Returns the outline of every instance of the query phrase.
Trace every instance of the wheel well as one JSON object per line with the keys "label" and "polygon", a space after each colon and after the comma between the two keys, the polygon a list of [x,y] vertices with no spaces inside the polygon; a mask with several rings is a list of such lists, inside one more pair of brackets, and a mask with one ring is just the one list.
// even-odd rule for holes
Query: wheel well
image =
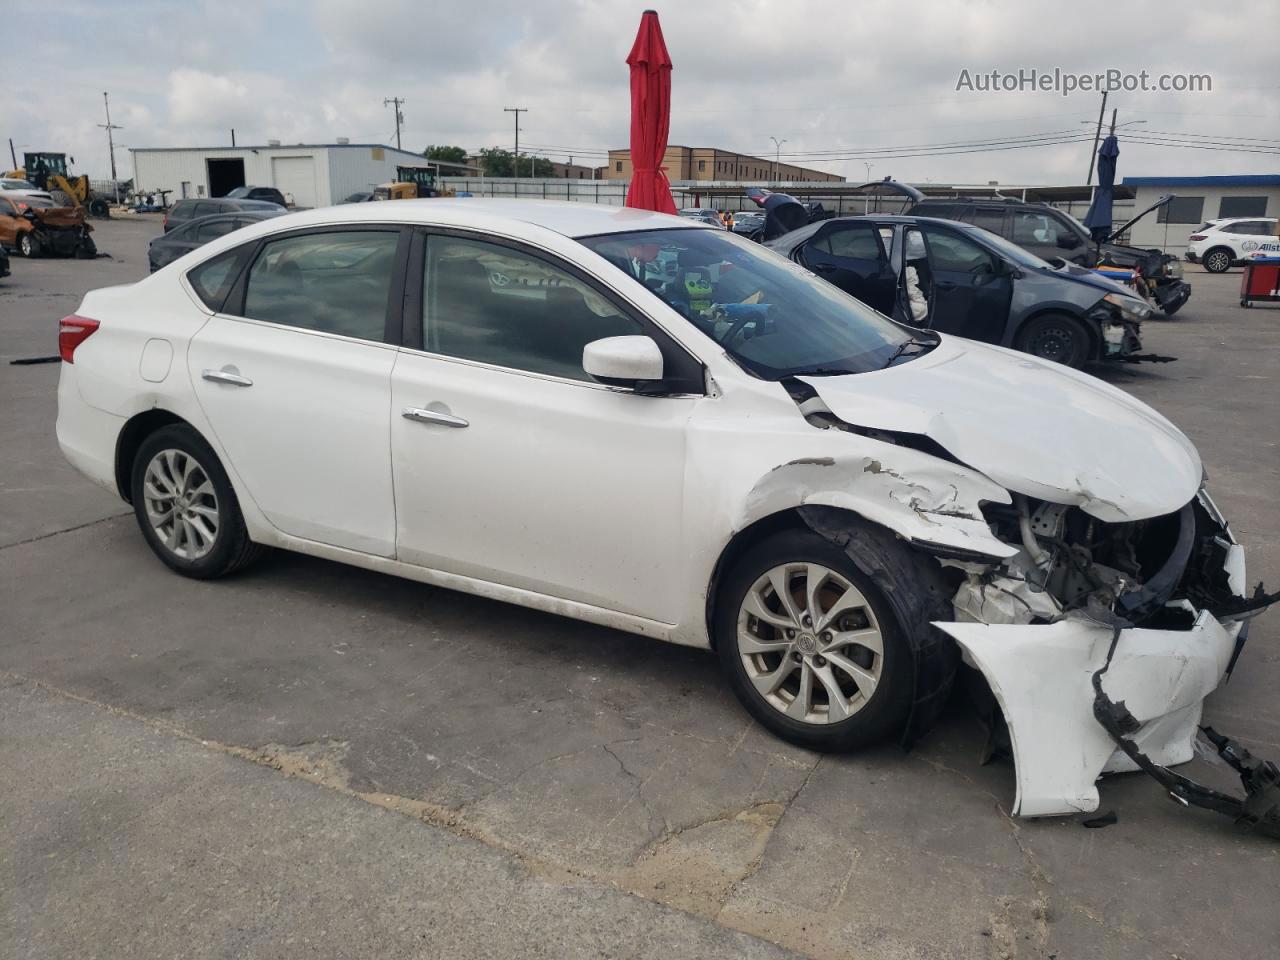
{"label": "wheel well", "polygon": [[1202,256],[1201,260],[1207,259],[1212,254],[1220,251],[1226,253],[1229,258],[1234,262],[1236,258],[1234,250],[1229,246],[1225,244],[1220,244],[1209,248]]}
{"label": "wheel well", "polygon": [[792,508],[762,518],[735,533],[720,554],[708,585],[706,605],[706,623],[708,637],[713,650],[716,645],[714,615],[718,600],[718,591],[725,574],[743,554],[756,544],[767,538],[785,530],[798,529],[808,530],[797,509]]}
{"label": "wheel well", "polygon": [[162,427],[176,423],[189,425],[184,419],[169,411],[160,409],[152,409],[136,415],[126,422],[117,439],[115,461],[115,475],[118,492],[126,502],[131,502],[131,479],[132,465],[138,450],[147,437]]}

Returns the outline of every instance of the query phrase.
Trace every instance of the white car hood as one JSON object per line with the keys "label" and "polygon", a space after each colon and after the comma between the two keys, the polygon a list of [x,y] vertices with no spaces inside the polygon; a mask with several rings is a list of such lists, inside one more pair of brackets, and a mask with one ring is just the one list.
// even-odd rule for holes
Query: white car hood
{"label": "white car hood", "polygon": [[1014,351],[944,335],[939,345],[923,357],[881,371],[845,376],[802,377],[840,419],[856,426],[918,434],[933,439],[957,459],[1010,491],[1053,502],[1076,505],[1106,523],[1136,520],[1171,513],[1190,501],[1202,483],[1203,469],[1197,450],[1177,428],[1147,405],[1094,377]]}

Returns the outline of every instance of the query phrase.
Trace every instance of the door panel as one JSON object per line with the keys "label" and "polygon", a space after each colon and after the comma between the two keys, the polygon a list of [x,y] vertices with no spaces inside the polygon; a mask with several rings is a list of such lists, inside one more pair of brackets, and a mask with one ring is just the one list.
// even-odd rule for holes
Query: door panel
{"label": "door panel", "polygon": [[820,229],[802,250],[801,259],[806,267],[880,312],[890,315],[894,309],[896,278],[890,264],[876,223],[856,221],[836,221]]}
{"label": "door panel", "polygon": [[933,281],[934,298],[931,307],[931,326],[935,329],[991,343],[1002,343],[1007,323],[1013,283],[1002,260],[973,240],[954,231],[932,225],[921,225],[928,249],[928,262]]}
{"label": "door panel", "polygon": [[[399,560],[667,622],[675,621],[687,584],[681,584],[676,556],[681,548],[685,426],[695,399],[644,396],[405,351],[398,358],[392,380],[392,440]],[[464,428],[404,417],[408,409],[425,409],[467,421]]]}
{"label": "door panel", "polygon": [[[272,524],[287,534],[381,556],[394,556],[395,518],[390,471],[389,386],[396,348],[217,314],[191,340],[188,355],[190,373],[200,405],[249,495]],[[236,374],[252,381],[250,386],[206,380],[204,372]]]}

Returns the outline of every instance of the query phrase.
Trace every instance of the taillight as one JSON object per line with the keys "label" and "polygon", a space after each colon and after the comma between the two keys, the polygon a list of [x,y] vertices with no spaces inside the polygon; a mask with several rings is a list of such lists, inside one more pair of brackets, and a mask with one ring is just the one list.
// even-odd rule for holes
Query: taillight
{"label": "taillight", "polygon": [[75,315],[71,315],[63,318],[60,322],[59,333],[59,352],[62,360],[68,363],[75,363],[73,358],[76,348],[99,328],[99,321]]}
{"label": "taillight", "polygon": [[1195,234],[1188,237],[1189,242],[1200,241],[1206,239],[1205,235],[1201,234]]}

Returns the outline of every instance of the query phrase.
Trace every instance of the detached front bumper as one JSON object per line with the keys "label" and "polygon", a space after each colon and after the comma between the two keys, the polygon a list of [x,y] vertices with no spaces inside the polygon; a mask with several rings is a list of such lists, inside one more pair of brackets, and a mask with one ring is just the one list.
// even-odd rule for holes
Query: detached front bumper
{"label": "detached front bumper", "polygon": [[[967,663],[982,672],[1003,712],[1014,753],[1017,790],[1012,813],[1028,817],[1094,812],[1100,803],[1096,782],[1102,774],[1137,770],[1136,766],[1095,718],[1092,676],[1105,665],[1114,635],[1113,628],[1087,619],[1083,614],[1072,614],[1053,624],[1027,625],[942,622],[934,624],[958,642]],[[1112,701],[1123,701],[1141,726],[1130,738],[1152,762],[1168,766],[1190,761],[1205,697],[1219,685],[1235,653],[1241,622],[1221,623],[1207,611],[1197,611],[1190,629],[1122,629],[1102,685]],[[1233,544],[1230,565],[1243,581],[1243,551]]]}

